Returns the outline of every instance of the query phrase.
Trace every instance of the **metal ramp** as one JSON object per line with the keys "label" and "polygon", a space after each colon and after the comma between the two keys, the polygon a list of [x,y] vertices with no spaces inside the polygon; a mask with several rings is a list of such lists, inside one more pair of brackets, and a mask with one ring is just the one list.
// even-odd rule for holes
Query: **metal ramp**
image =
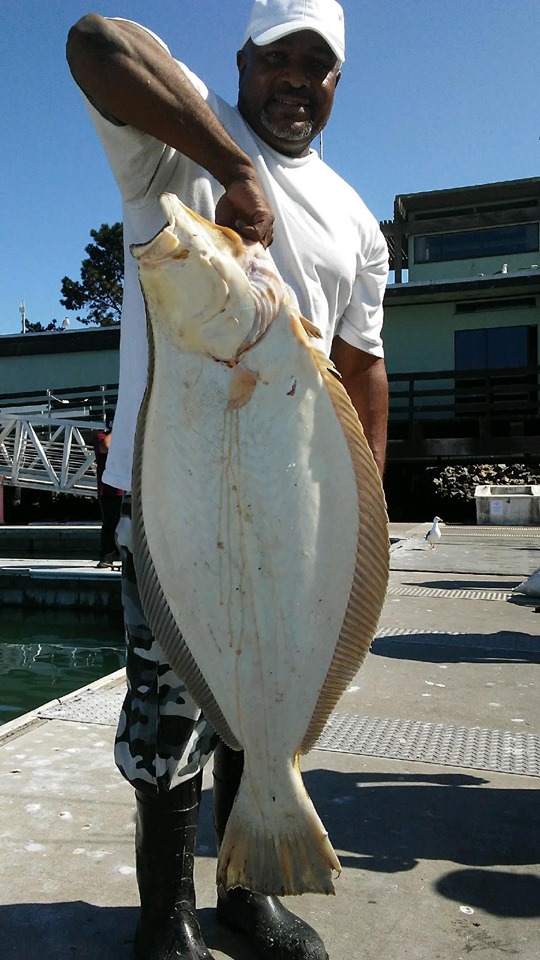
{"label": "metal ramp", "polygon": [[[6,421],[0,415],[0,474],[4,483],[36,489],[90,496],[97,495],[94,450],[81,434],[81,429],[88,429],[91,425],[72,421],[47,420],[45,437],[39,428],[43,425],[36,421],[18,417]],[[96,424],[92,429],[98,429],[101,424]]]}
{"label": "metal ramp", "polygon": [[115,407],[117,388],[91,387],[73,391],[57,391],[58,396],[47,389],[46,394],[6,397],[0,398],[0,485],[4,484],[54,492],[83,496],[97,496],[97,490],[93,434],[103,426],[107,410]]}

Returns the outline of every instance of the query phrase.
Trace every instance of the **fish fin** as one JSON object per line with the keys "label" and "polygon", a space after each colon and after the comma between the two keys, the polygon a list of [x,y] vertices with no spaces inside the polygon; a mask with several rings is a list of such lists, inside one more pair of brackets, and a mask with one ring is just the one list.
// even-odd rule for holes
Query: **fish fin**
{"label": "fish fin", "polygon": [[320,330],[316,325],[301,314],[297,297],[295,291],[287,284],[285,284],[285,295],[283,303],[292,322],[293,329],[301,341],[308,343],[306,336],[318,340],[322,339],[322,334]]}
{"label": "fish fin", "polygon": [[335,369],[331,361],[319,351],[312,348],[312,355],[326,384],[330,398],[342,428],[350,453],[357,486],[359,527],[357,554],[348,603],[335,651],[311,720],[300,747],[300,752],[305,753],[312,749],[323,731],[328,717],[356,674],[371,645],[378,623],[387,588],[389,564],[388,520],[380,475],[357,415],[345,389],[334,373]]}
{"label": "fish fin", "polygon": [[301,315],[300,315],[299,319],[305,331],[309,337],[316,339],[322,339],[322,334],[319,328],[313,323]]}
{"label": "fish fin", "polygon": [[227,406],[227,410],[235,410],[239,409],[249,402],[257,384],[258,380],[258,374],[251,370],[241,362],[234,367],[230,384],[229,395]]}
{"label": "fish fin", "polygon": [[332,872],[341,873],[341,866],[323,825],[304,786],[298,765],[289,762],[286,777],[279,777],[279,797],[262,797],[259,783],[252,787],[248,771],[245,767],[219,852],[217,871],[217,883],[228,889],[240,886],[260,894],[281,896],[308,893],[335,894]]}

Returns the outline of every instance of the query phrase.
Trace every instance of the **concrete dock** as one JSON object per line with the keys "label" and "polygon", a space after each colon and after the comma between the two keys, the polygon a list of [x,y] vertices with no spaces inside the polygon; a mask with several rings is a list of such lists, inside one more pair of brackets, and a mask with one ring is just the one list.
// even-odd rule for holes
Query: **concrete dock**
{"label": "concrete dock", "polygon": [[[424,543],[425,526],[392,525],[391,583],[372,652],[338,705],[315,749],[301,761],[305,782],[343,865],[334,897],[307,896],[288,900],[288,905],[319,930],[332,960],[498,960],[502,957],[536,960],[540,957],[540,708],[539,704],[540,602],[514,594],[516,585],[540,566],[540,527],[442,527],[443,539],[434,551]],[[0,835],[2,882],[0,889],[0,955],[3,960],[128,960],[131,956],[137,899],[133,857],[134,807],[132,791],[116,771],[112,758],[114,727],[124,687],[121,672],[0,728]],[[201,926],[215,960],[258,960],[239,938],[218,926],[213,918],[215,855],[211,813],[211,770],[205,770],[196,874]]]}
{"label": "concrete dock", "polygon": [[99,569],[97,565],[100,543],[100,523],[89,522],[76,524],[35,524],[24,526],[0,525],[0,607],[17,606],[27,609],[87,609],[114,613],[121,612],[120,565],[116,563],[114,569]]}

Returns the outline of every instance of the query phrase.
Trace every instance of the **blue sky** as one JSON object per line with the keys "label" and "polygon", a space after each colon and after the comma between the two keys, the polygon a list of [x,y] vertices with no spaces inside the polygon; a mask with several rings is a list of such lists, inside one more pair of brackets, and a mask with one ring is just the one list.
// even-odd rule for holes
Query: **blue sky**
{"label": "blue sky", "polygon": [[[540,0],[344,0],[347,28],[347,57],[333,115],[325,135],[325,160],[356,188],[379,219],[392,218],[394,194],[537,176],[540,157],[540,119],[538,113]],[[67,316],[59,301],[62,276],[77,279],[91,229],[121,218],[116,187],[65,61],[65,39],[70,25],[87,10],[138,20],[162,36],[175,54],[227,99],[236,100],[235,52],[240,45],[251,0],[96,0],[94,6],[75,0],[2,0],[0,11],[0,89],[3,143],[0,153],[1,182],[0,335],[20,332],[20,301],[25,299],[28,319],[45,323]]]}

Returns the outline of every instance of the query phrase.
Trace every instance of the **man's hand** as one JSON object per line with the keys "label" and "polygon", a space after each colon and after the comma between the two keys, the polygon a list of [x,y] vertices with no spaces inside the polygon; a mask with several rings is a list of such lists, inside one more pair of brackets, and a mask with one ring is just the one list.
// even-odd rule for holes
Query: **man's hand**
{"label": "man's hand", "polygon": [[259,241],[267,248],[271,243],[273,238],[273,230],[274,214],[267,201],[256,177],[242,177],[233,180],[227,185],[225,193],[218,202],[216,209],[216,221],[218,225],[229,227],[237,232],[246,240],[254,242]]}

